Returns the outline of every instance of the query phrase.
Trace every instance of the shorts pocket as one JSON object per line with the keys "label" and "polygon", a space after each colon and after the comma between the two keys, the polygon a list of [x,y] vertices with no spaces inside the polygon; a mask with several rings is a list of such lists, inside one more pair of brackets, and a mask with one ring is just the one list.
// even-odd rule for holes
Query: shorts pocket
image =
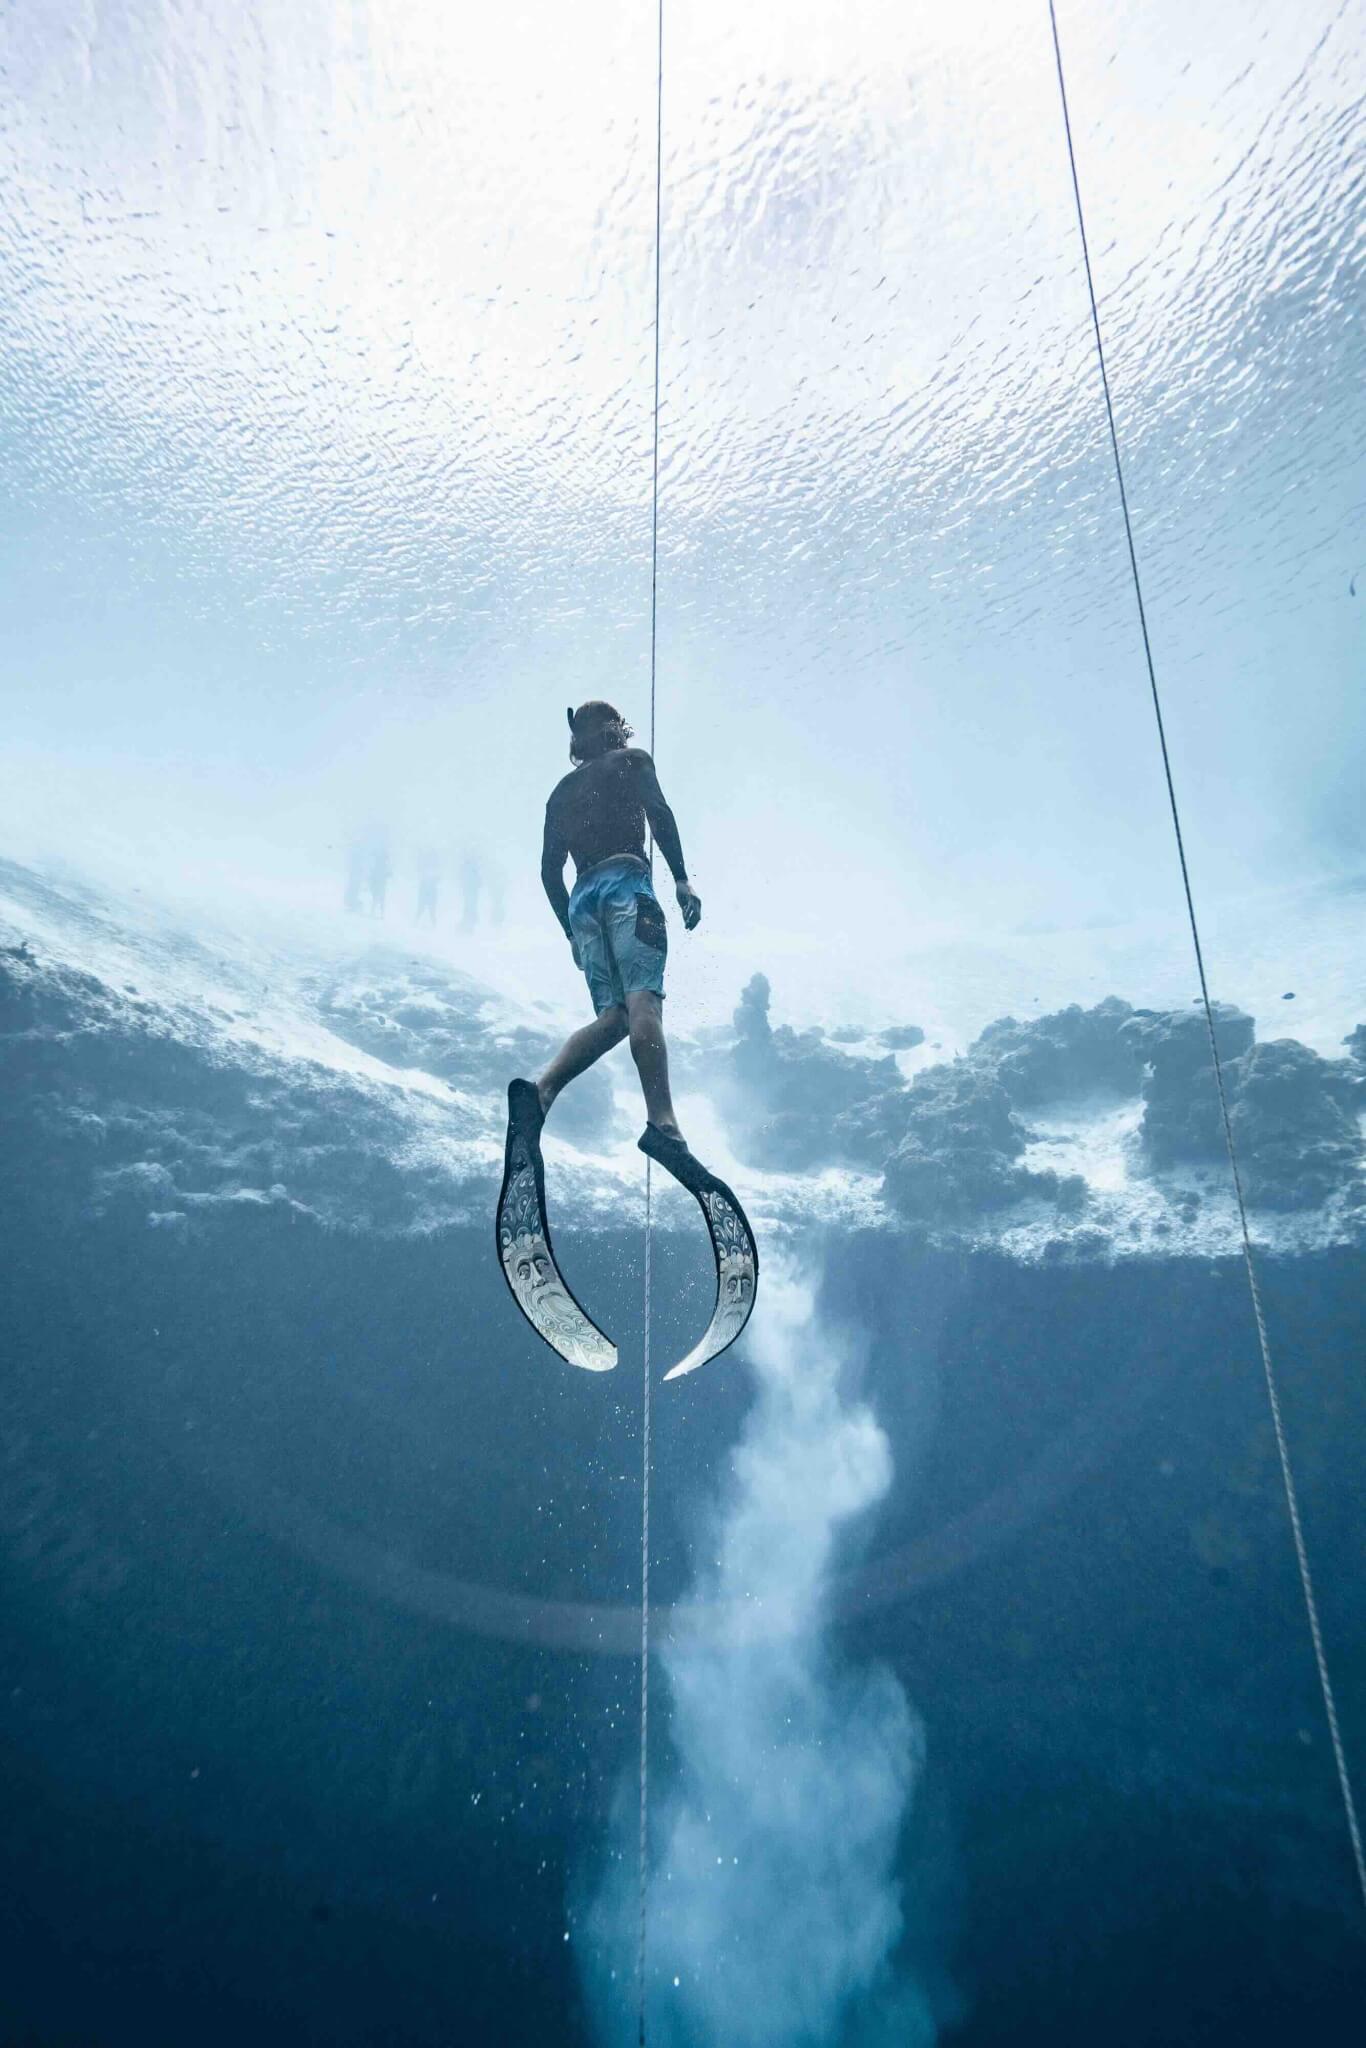
{"label": "shorts pocket", "polygon": [[655,951],[667,952],[667,926],[662,908],[654,895],[641,892],[636,898],[635,937],[637,942]]}

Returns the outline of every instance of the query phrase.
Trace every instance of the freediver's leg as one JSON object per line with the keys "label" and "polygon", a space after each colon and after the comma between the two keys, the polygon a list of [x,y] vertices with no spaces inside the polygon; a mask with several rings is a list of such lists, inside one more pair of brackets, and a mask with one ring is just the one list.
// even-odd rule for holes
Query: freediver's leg
{"label": "freediver's leg", "polygon": [[617,1005],[599,1013],[592,1023],[573,1033],[539,1079],[537,1085],[543,1111],[547,1112],[564,1087],[622,1041],[628,1031],[627,1012]]}
{"label": "freediver's leg", "polygon": [[679,1129],[671,1097],[667,1049],[664,1034],[661,996],[652,990],[638,990],[627,993],[630,1045],[642,1086],[648,1121],[664,1133],[677,1134]]}

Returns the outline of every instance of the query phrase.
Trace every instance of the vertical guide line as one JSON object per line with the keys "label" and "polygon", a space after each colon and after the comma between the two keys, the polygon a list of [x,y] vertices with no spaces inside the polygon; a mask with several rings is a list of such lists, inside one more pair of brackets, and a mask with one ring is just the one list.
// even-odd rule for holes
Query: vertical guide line
{"label": "vertical guide line", "polygon": [[[638,1862],[638,1942],[637,1946],[638,2048],[646,2048],[648,1886],[648,1771],[650,1608],[649,1602],[651,1435],[652,1212],[652,1164],[647,1155],[645,1193],[642,1463],[640,1694]],[[657,672],[661,254],[662,246],[662,117],[664,0],[657,0],[657,46],[651,521],[650,643],[650,755],[656,749],[656,694]],[[653,836],[651,832],[648,855],[653,866]]]}
{"label": "vertical guide line", "polygon": [[1072,131],[1055,5],[1047,0],[1070,170],[1102,390],[1157,732],[1224,1133],[1240,1221],[1242,1250],[1306,1615],[1359,1889],[1366,1908],[1366,1856],[1319,1616],[1316,1593],[1250,1236],[1238,1157],[1231,1120],[1151,644],[1105,356]]}

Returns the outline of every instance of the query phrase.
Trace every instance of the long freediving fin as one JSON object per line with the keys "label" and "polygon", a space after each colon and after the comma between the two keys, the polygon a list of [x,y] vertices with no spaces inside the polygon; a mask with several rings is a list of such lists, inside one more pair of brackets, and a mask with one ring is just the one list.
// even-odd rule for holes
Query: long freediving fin
{"label": "long freediving fin", "polygon": [[592,1321],[569,1289],[556,1264],[546,1211],[544,1173],[539,1137],[543,1116],[534,1084],[516,1079],[509,1085],[509,1117],[503,1180],[496,1211],[495,1242],[500,1265],[514,1301],[538,1335],[567,1363],[591,1371],[607,1371],[617,1365],[616,1346]]}
{"label": "long freediving fin", "polygon": [[667,1381],[681,1377],[720,1355],[739,1337],[750,1317],[756,1300],[759,1261],[756,1243],[749,1222],[734,1192],[700,1163],[681,1140],[648,1124],[638,1147],[670,1172],[697,1200],[708,1229],[716,1270],[716,1300],[707,1330],[692,1350],[663,1376]]}

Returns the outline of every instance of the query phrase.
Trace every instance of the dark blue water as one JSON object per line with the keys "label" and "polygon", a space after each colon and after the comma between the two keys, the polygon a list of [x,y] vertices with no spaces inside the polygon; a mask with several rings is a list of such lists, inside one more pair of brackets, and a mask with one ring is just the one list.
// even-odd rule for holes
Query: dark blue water
{"label": "dark blue water", "polygon": [[[276,1200],[188,1204],[183,1228],[150,1225],[146,1186],[119,1180],[120,1160],[153,1148],[206,1195],[211,1139],[227,1186],[273,1126],[276,1172],[306,1135],[349,1200],[370,1174],[356,1086],[295,1070],[314,1127],[261,1106],[260,1061],[213,1061],[96,978],[10,956],[5,963],[6,1484],[6,2039],[47,2043],[242,2039],[412,2043],[595,2040],[580,1955],[619,1787],[634,1771],[639,1385],[633,1370],[608,1381],[557,1366],[514,1317],[479,1219],[422,1230],[342,1226]],[[1364,1986],[1350,1868],[1237,1259],[1077,1252],[1035,1259],[831,1222],[794,1233],[787,1256],[817,1278],[819,1328],[862,1334],[853,1374],[897,1453],[886,1497],[836,1542],[820,1632],[831,1667],[891,1669],[924,1727],[925,1765],[894,1836],[902,1924],[882,1963],[952,2040],[1198,2041],[1353,2040]],[[1349,1741],[1366,1687],[1355,1574],[1361,1250],[1345,1244],[1262,1263]],[[699,1574],[700,1504],[724,1488],[756,1386],[742,1355],[657,1394],[652,1549],[659,1642]],[[641,1278],[638,1230],[569,1228],[561,1250],[608,1327],[629,1328]],[[697,1322],[699,1247],[670,1229],[657,1246],[656,1344],[668,1352]],[[652,1766],[661,1803],[676,1778],[667,1673],[658,1670]],[[828,2038],[856,2042],[868,1998],[851,1997]]]}

